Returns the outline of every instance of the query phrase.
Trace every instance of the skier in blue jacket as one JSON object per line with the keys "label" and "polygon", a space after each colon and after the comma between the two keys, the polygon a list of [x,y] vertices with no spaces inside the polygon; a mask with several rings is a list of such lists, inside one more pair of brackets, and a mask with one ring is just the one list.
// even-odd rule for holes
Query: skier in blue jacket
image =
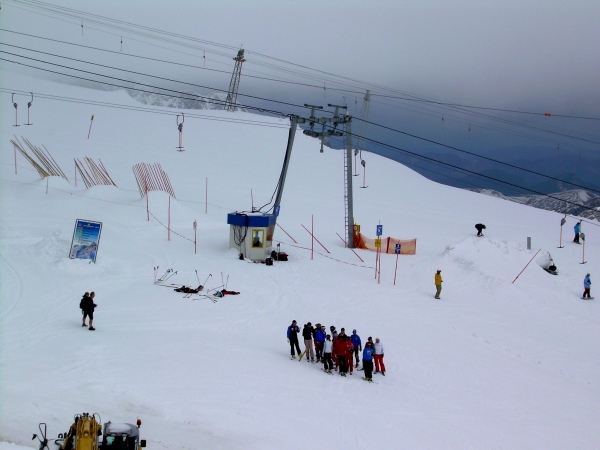
{"label": "skier in blue jacket", "polygon": [[590,275],[589,273],[585,275],[584,282],[584,289],[583,298],[591,299],[592,298],[590,292],[591,286],[591,282]]}
{"label": "skier in blue jacket", "polygon": [[353,350],[356,361],[356,364],[357,368],[360,361],[359,355],[359,351],[362,351],[362,345],[360,337],[357,333],[356,329],[355,328],[352,332],[351,339],[353,346]]}
{"label": "skier in blue jacket", "polygon": [[319,324],[317,324],[318,326],[316,327],[315,336],[316,354],[317,362],[320,362],[323,358],[323,348],[326,337],[325,328],[326,327]]}
{"label": "skier in blue jacket", "polygon": [[579,221],[574,227],[575,236],[573,242],[578,243],[579,243],[581,227],[581,221]]}
{"label": "skier in blue jacket", "polygon": [[363,351],[363,367],[365,374],[364,380],[368,381],[372,381],[373,363],[373,359],[375,351],[373,347],[371,342],[367,342]]}

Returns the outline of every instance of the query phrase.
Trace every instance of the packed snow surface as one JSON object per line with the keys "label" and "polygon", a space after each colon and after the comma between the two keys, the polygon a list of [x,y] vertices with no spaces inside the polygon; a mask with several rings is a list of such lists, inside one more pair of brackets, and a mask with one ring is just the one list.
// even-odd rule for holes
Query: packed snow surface
{"label": "packed snow surface", "polygon": [[[330,150],[319,154],[319,142],[297,132],[278,223],[297,243],[277,227],[274,235],[290,258],[271,267],[238,260],[236,249],[230,249],[226,214],[268,204],[277,183],[287,141],[289,121],[241,113],[195,112],[203,118],[186,118],[183,134],[184,152],[177,152],[178,136],[173,110],[164,115],[38,98],[30,110],[33,126],[14,127],[14,111],[6,106],[1,113],[0,320],[0,438],[0,450],[15,450],[36,444],[29,439],[41,422],[47,422],[50,438],[67,430],[75,413],[99,413],[104,421],[143,423],[140,432],[150,449],[304,449],[308,448],[381,449],[593,449],[600,443],[600,313],[598,302],[600,227],[585,222],[586,248],[571,242],[574,219],[567,220],[558,250],[561,215],[434,183],[388,159],[367,154],[367,189],[361,189],[362,166],[354,180],[354,217],[369,238],[381,222],[384,236],[417,240],[417,255],[399,257],[394,286],[396,255],[382,255],[380,283],[375,278],[375,252],[357,251],[363,262],[335,234],[344,235],[343,152]],[[376,385],[361,380],[362,371],[345,378],[326,375],[317,364],[290,359],[285,330],[292,320],[356,329],[362,339],[379,337],[385,345],[386,376],[375,375]],[[141,106],[123,91],[94,91],[3,72],[2,88],[134,106]],[[139,162],[159,163],[169,176],[177,198],[170,201],[171,238],[167,241],[168,195],[160,192],[149,193],[150,221],[131,168]],[[69,178],[42,179],[19,153],[14,168],[13,135],[46,147]],[[67,258],[77,218],[103,222],[97,264]],[[199,296],[187,297],[153,283],[156,265],[160,276],[170,267],[178,272],[169,282],[191,286],[206,282],[207,289],[223,284],[242,295],[224,297],[216,303]],[[73,157],[100,159],[117,186],[84,188],[80,178],[75,186]],[[96,291],[95,332],[81,326],[79,301],[84,291]],[[594,301],[581,300],[584,274],[592,273]],[[441,268],[444,282],[440,301],[434,299],[434,272]],[[558,277],[541,270],[549,252],[558,267]],[[485,237],[475,238],[477,222],[486,223]],[[193,253],[193,220],[197,220],[197,253]],[[312,217],[317,241],[311,258]],[[259,120],[264,126],[221,119]],[[95,117],[89,141],[87,137],[92,113]],[[532,237],[533,250],[526,249],[526,237]],[[10,94],[2,94],[5,107]]]}

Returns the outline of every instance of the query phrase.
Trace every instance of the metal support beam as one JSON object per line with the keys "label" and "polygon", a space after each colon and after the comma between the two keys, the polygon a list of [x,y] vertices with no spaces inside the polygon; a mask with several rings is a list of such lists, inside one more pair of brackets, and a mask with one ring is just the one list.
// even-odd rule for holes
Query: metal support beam
{"label": "metal support beam", "polygon": [[280,206],[281,199],[288,168],[293,146],[296,131],[298,122],[298,116],[293,115],[290,119],[291,123],[288,137],[288,141],[283,166],[278,185],[278,189],[276,197],[274,204],[274,209]]}
{"label": "metal support beam", "polygon": [[345,156],[347,160],[346,171],[346,182],[347,192],[345,193],[347,198],[347,222],[348,224],[347,237],[348,248],[354,248],[354,244],[353,235],[354,231],[353,208],[353,194],[352,181],[353,177],[352,172],[352,144],[351,121],[351,117],[346,115],[347,121],[345,122],[346,134],[346,154]]}

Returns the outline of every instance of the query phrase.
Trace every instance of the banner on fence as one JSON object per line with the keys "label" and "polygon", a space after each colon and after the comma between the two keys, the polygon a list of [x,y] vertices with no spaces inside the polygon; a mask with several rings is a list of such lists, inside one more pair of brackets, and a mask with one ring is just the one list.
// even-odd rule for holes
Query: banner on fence
{"label": "banner on fence", "polygon": [[69,256],[72,259],[89,259],[95,263],[98,249],[102,226],[102,222],[96,222],[78,219],[77,218]]}
{"label": "banner on fence", "polygon": [[374,239],[369,238],[359,232],[354,231],[354,242],[355,248],[359,248],[374,251],[378,248],[380,252],[394,254],[396,253],[397,244],[400,244],[400,254],[405,255],[416,255],[416,247],[417,239],[407,240],[401,240],[390,237],[385,238],[385,237]]}

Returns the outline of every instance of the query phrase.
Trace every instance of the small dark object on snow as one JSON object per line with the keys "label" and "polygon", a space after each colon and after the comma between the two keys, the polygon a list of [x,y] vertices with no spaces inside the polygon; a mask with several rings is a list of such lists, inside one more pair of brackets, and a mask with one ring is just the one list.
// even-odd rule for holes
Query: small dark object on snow
{"label": "small dark object on snow", "polygon": [[203,286],[201,285],[197,287],[199,288],[194,289],[190,287],[188,287],[184,285],[179,288],[175,288],[174,291],[178,292],[189,293],[197,293],[203,290]]}
{"label": "small dark object on snow", "polygon": [[484,224],[482,224],[479,223],[475,225],[475,227],[477,230],[478,231],[477,236],[482,236],[482,230],[487,228],[486,227]]}
{"label": "small dark object on snow", "polygon": [[271,257],[265,259],[265,264],[268,266],[272,266],[273,264],[273,258],[269,258]]}
{"label": "small dark object on snow", "polygon": [[276,261],[288,261],[288,254],[284,252],[276,252],[274,249],[271,253],[271,258]]}

